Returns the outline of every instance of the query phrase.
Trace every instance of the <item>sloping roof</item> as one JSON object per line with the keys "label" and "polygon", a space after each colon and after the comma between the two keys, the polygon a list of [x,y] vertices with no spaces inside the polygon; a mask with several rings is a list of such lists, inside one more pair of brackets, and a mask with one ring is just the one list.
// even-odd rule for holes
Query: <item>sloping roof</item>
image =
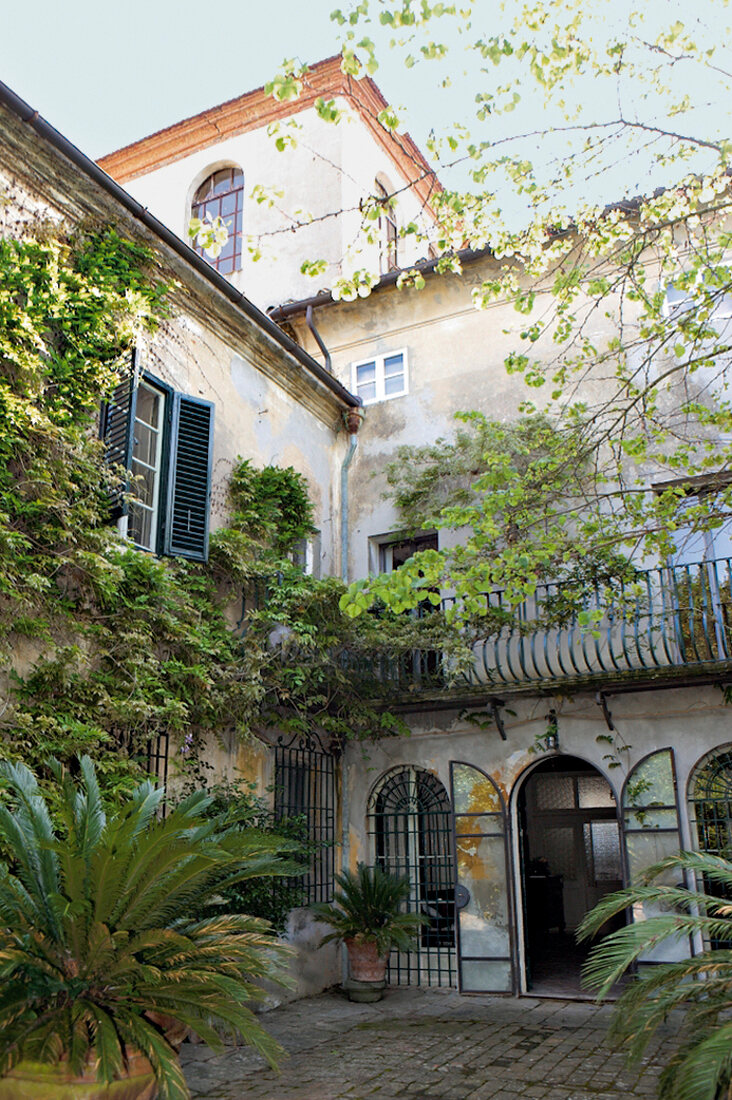
{"label": "sloping roof", "polygon": [[354,108],[405,180],[425,204],[439,185],[434,171],[409,134],[395,134],[378,122],[378,115],[388,104],[372,78],[364,77],[357,80],[341,71],[341,56],[337,55],[323,60],[312,66],[302,81],[303,89],[297,100],[279,101],[259,88],[188,118],[104,156],[98,162],[101,168],[119,182],[124,183],[228,138],[265,126],[310,108],[318,97],[343,97]]}
{"label": "sloping roof", "polygon": [[110,201],[115,223],[124,232],[136,225],[143,239],[155,245],[173,266],[174,276],[192,289],[196,279],[202,279],[213,295],[210,300],[233,309],[238,323],[244,320],[249,331],[255,333],[268,356],[279,345],[275,358],[283,368],[283,375],[293,375],[288,388],[297,396],[302,389],[302,366],[314,389],[322,388],[333,396],[329,398],[349,408],[360,405],[360,399],[353,395],[214,268],[153,215],[6,85],[0,82],[0,129],[3,135],[2,153],[34,180],[52,206],[75,218],[109,219],[109,212],[100,203],[100,195]]}

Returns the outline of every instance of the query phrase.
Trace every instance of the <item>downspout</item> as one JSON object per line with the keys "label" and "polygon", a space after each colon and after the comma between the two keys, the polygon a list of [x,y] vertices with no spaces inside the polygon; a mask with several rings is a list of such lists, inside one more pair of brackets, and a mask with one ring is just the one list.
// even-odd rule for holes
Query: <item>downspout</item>
{"label": "downspout", "polygon": [[349,564],[349,496],[348,473],[357,445],[357,432],[360,420],[356,412],[345,417],[349,431],[349,445],[341,469],[341,576],[344,583],[348,584]]}
{"label": "downspout", "polygon": [[313,308],[312,304],[308,304],[306,311],[306,323],[321,351],[324,357],[325,363],[325,369],[332,375],[332,363],[330,354],[319,333],[313,321]]}
{"label": "downspout", "polygon": [[[344,421],[349,433],[349,445],[341,467],[341,573],[344,583],[348,583],[349,539],[349,516],[348,475],[350,466],[357,447],[357,433],[364,415],[354,408],[344,415]],[[341,804],[342,826],[341,857],[341,871],[348,870],[350,861],[350,809],[349,770],[347,764],[348,742],[345,741],[341,761]],[[344,983],[348,978],[348,961],[345,949],[342,954],[342,979]]]}
{"label": "downspout", "polygon": [[[343,582],[348,584],[349,524],[348,474],[357,445],[357,432],[361,419],[356,410],[351,410],[348,414],[344,414],[344,421],[349,433],[349,442],[347,451],[341,467],[341,573]],[[350,854],[350,819],[349,770],[347,765],[348,741],[344,741],[341,759],[341,821],[342,829],[341,852],[341,872],[349,870]],[[346,983],[349,976],[348,957],[344,946],[341,952],[342,984]]]}
{"label": "downspout", "polygon": [[[349,514],[348,473],[357,445],[357,434],[363,415],[356,409],[350,409],[344,414],[344,422],[349,434],[349,446],[341,467],[341,512],[340,521],[341,543],[341,576],[344,583],[348,583],[349,538]],[[327,372],[332,375],[332,362],[330,354],[313,321],[313,305],[308,303],[305,315],[306,324],[323,355]]]}
{"label": "downspout", "polygon": [[[349,432],[349,445],[341,467],[341,573],[343,582],[348,584],[349,529],[348,471],[357,447],[357,431],[362,418],[353,410],[343,416]],[[341,857],[341,871],[349,870],[350,859],[350,813],[349,770],[347,765],[348,741],[343,746],[341,761],[341,804],[342,826]],[[342,983],[346,982],[349,976],[348,957],[344,948],[341,955]]]}
{"label": "downspout", "polygon": [[[348,478],[349,470],[357,445],[357,434],[364,415],[356,408],[351,408],[343,414],[344,424],[349,434],[349,441],[347,451],[341,466],[340,524],[341,528],[341,575],[344,583],[348,583],[349,538],[349,511]],[[347,759],[347,743],[344,743],[341,759],[341,871],[349,869],[350,853],[350,804]],[[332,362],[330,354],[315,325],[313,318],[313,304],[308,303],[305,314],[306,324],[324,357],[326,371],[332,375]],[[342,982],[346,982],[349,975],[347,954],[344,947],[341,951],[341,964]]]}

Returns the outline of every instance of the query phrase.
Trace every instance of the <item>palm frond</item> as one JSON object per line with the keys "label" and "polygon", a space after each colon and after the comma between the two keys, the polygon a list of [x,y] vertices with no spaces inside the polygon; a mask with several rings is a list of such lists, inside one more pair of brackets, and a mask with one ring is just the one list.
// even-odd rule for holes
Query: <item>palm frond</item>
{"label": "palm frond", "polygon": [[696,1038],[681,1047],[661,1078],[659,1095],[662,1100],[718,1100],[721,1087],[728,1087],[732,1076],[732,1020],[719,1025],[710,1035],[700,1039]]}
{"label": "palm frond", "polygon": [[380,955],[395,947],[405,950],[414,945],[414,936],[427,919],[423,914],[402,912],[402,906],[410,894],[410,884],[407,876],[399,877],[388,874],[377,866],[371,868],[359,862],[356,872],[346,871],[336,876],[336,888],[333,903],[319,903],[311,907],[317,918],[333,928],[333,932],[325,936],[322,942],[339,941],[356,937],[375,942]]}
{"label": "palm frond", "polygon": [[[732,998],[732,863],[722,857],[699,852],[682,852],[668,857],[649,868],[640,884],[607,896],[586,916],[578,930],[578,938],[587,940],[598,932],[610,917],[629,909],[644,917],[607,935],[591,952],[582,973],[586,984],[604,997],[615,982],[661,943],[690,943],[696,935],[718,947],[677,961],[658,964],[633,980],[618,999],[609,1038],[623,1045],[630,1060],[639,1059],[657,1028],[674,1009],[683,1008],[687,1014],[687,1038],[674,1054],[662,1076],[659,1095],[666,1100],[720,1100],[723,1089],[726,1095],[732,1076],[732,1023],[728,1018]],[[727,898],[656,881],[676,872],[691,873],[698,881],[713,882]]]}
{"label": "palm frond", "polygon": [[196,1029],[206,1040],[218,1045],[217,1030],[238,1034],[274,1064],[281,1051],[246,1005],[262,995],[255,981],[264,977],[286,980],[278,969],[288,953],[274,939],[266,921],[231,914],[202,920],[195,914],[226,884],[257,875],[282,873],[292,843],[231,827],[209,813],[211,798],[200,792],[189,797],[165,818],[156,816],[164,793],[144,781],[122,809],[105,812],[91,761],[80,762],[80,780],[52,763],[59,789],[56,823],[32,773],[21,765],[0,765],[10,801],[0,808],[0,836],[14,863],[0,868],[0,1075],[22,1057],[55,1063],[63,1056],[74,1071],[96,1063],[99,1081],[112,1082],[121,1072],[127,1048],[136,1047],[151,1061],[162,1100],[181,1100],[189,1095],[174,1050],[145,1012],[155,1010]]}

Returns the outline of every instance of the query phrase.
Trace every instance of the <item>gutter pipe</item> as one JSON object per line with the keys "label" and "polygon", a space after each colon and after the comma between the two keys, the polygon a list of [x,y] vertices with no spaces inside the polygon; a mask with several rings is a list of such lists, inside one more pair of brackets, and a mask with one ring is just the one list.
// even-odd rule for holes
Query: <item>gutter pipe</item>
{"label": "gutter pipe", "polygon": [[315,325],[313,319],[313,309],[312,305],[308,305],[306,309],[306,323],[318,345],[324,357],[325,363],[325,369],[332,375],[332,363],[330,354]]}
{"label": "gutter pipe", "polygon": [[254,322],[346,405],[354,409],[362,403],[279,328],[277,324],[234,287],[202,257],[154,216],[96,164],[67,139],[6,85],[0,81],[0,103],[24,122],[38,135],[111,196],[169,247],[186,263],[192,267],[231,302],[238,306],[247,317]]}
{"label": "gutter pipe", "polygon": [[[282,321],[305,312],[307,322],[307,312],[322,306],[338,304],[329,291],[323,291],[314,296],[268,309],[268,316],[275,321]],[[426,275],[433,272],[439,262],[439,258],[430,260],[422,260],[406,268],[389,272],[381,276],[378,283],[373,287],[372,294],[395,285],[401,276],[413,270]],[[456,251],[454,255],[463,264],[491,255],[491,248],[479,249],[481,250],[465,249]]]}
{"label": "gutter pipe", "polygon": [[357,433],[352,430],[349,434],[349,446],[341,468],[341,576],[344,583],[348,584],[349,532],[349,506],[348,483],[348,473],[357,445]]}

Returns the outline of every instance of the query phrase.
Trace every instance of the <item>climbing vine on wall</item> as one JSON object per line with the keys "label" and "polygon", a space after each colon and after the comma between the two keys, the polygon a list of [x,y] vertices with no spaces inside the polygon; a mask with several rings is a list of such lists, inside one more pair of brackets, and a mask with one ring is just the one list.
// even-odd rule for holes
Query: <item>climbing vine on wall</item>
{"label": "climbing vine on wall", "polygon": [[402,729],[385,707],[371,661],[412,647],[418,624],[368,616],[356,624],[339,611],[340,581],[307,577],[289,557],[295,545],[315,532],[306,482],[294,469],[257,468],[241,459],[230,476],[230,522],[212,535],[209,564],[153,557],[120,538],[110,519],[109,494],[116,472],[107,468],[96,431],[99,404],[129,368],[131,350],[141,332],[154,330],[167,315],[166,286],[156,277],[150,252],[111,231],[0,241],[0,644],[5,667],[0,714],[3,754],[39,767],[51,754],[64,760],[89,752],[110,792],[127,788],[145,762],[147,743],[164,731],[189,748],[201,748],[205,734],[249,734],[273,725],[298,733],[317,727],[337,739]]}

